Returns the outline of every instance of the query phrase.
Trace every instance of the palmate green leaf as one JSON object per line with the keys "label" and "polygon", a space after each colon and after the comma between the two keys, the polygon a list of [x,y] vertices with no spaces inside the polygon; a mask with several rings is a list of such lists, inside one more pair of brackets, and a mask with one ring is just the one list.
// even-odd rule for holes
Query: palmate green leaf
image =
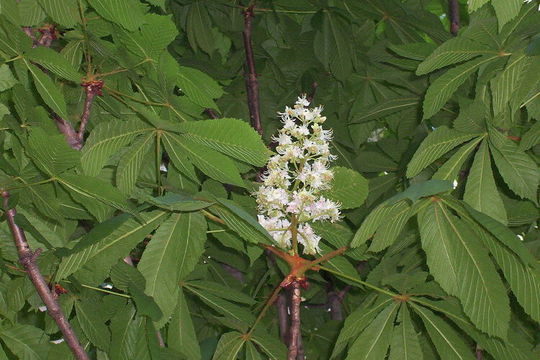
{"label": "palmate green leaf", "polygon": [[189,43],[196,53],[199,47],[210,56],[215,48],[214,40],[210,30],[212,26],[208,11],[202,2],[195,2],[190,4],[186,20],[186,30]]}
{"label": "palmate green leaf", "polygon": [[349,209],[358,207],[362,205],[366,198],[368,193],[368,181],[359,173],[351,169],[340,167],[333,167],[332,169],[334,176],[331,189],[325,192],[324,196],[331,200],[338,202],[341,206],[342,209]]}
{"label": "palmate green leaf", "polygon": [[392,204],[396,202],[404,199],[408,199],[414,202],[421,198],[426,197],[437,194],[447,192],[453,189],[453,186],[451,182],[443,180],[429,180],[415,183],[410,186],[404,191],[395,195],[387,200],[387,204]]}
{"label": "palmate green leaf", "polygon": [[243,346],[246,341],[242,334],[238,332],[234,331],[226,333],[221,336],[216,349],[212,358],[212,360],[236,360],[239,353]]}
{"label": "palmate green leaf", "polygon": [[217,199],[220,204],[212,206],[211,208],[225,223],[225,225],[249,242],[257,244],[258,243],[271,243],[273,240],[266,230],[257,221],[257,220],[243,209],[230,200],[224,199]]}
{"label": "palmate green leaf", "polygon": [[182,289],[179,292],[176,308],[173,314],[168,328],[167,339],[168,346],[174,350],[184,353],[188,359],[198,360],[201,359],[201,353],[199,343],[195,331],[192,319]]}
{"label": "palmate green leaf", "polygon": [[135,310],[132,306],[127,305],[117,312],[111,320],[110,330],[111,332],[111,343],[109,353],[109,359],[128,360],[135,358],[135,353],[137,328],[134,324],[133,318]]}
{"label": "palmate green leaf", "polygon": [[407,177],[411,178],[417,175],[426,167],[456,146],[477,136],[476,134],[465,133],[448,128],[445,126],[441,126],[427,136],[417,150],[407,167]]}
{"label": "palmate green leaf", "polygon": [[510,315],[509,301],[505,289],[487,252],[467,223],[453,215],[440,201],[434,201],[426,208],[420,212],[418,219],[420,230],[422,245],[427,257],[427,262],[431,274],[446,292],[459,298],[466,314],[478,328],[490,335],[505,339],[507,334]]}
{"label": "palmate green leaf", "polygon": [[370,299],[369,296],[359,307],[346,318],[342,329],[335,343],[331,358],[334,359],[346,348],[347,344],[351,344],[382,310],[387,308],[392,305],[393,300],[390,298],[380,298],[373,294]]}
{"label": "palmate green leaf", "polygon": [[76,318],[79,325],[88,339],[97,347],[105,351],[109,349],[111,335],[108,328],[103,321],[102,310],[99,304],[94,301],[88,300],[74,302],[77,315]]}
{"label": "palmate green leaf", "polygon": [[196,183],[200,183],[200,182],[195,172],[195,168],[188,158],[185,152],[181,147],[182,146],[174,145],[176,141],[172,141],[172,140],[166,136],[162,136],[162,143],[166,152],[169,156],[171,160],[172,165],[181,173],[191,180]]}
{"label": "palmate green leaf", "polygon": [[26,54],[26,58],[34,63],[36,63],[49,70],[55,74],[63,78],[77,83],[81,82],[82,75],[72,66],[70,62],[59,53],[47,47],[40,46],[29,50]]}
{"label": "palmate green leaf", "polygon": [[85,145],[82,150],[81,161],[83,170],[86,175],[97,176],[107,161],[116,151],[132,142],[135,137],[145,132],[152,131],[152,128],[140,121],[136,120],[130,120],[126,121],[105,121],[100,123],[93,129],[85,143]]}
{"label": "palmate green leaf", "polygon": [[88,176],[65,173],[56,177],[57,181],[69,192],[76,194],[76,200],[86,207],[92,205],[92,201],[98,201],[104,204],[126,212],[132,213],[133,211],[129,207],[126,199],[123,194],[121,194],[117,188],[113,187],[110,183],[100,179]]}
{"label": "palmate green leaf", "polygon": [[507,224],[506,211],[493,177],[492,167],[487,143],[483,142],[476,155],[470,171],[467,181],[464,199],[471,207],[490,216],[503,224]]}
{"label": "palmate green leaf", "polygon": [[185,122],[177,126],[178,130],[190,138],[190,140],[209,147],[224,154],[244,162],[257,166],[264,166],[270,153],[264,144],[259,134],[246,122],[238,119],[226,118],[209,120]]}
{"label": "palmate green leaf", "polygon": [[191,140],[186,136],[169,133],[164,133],[162,138],[168,152],[170,148],[174,153],[185,154],[190,161],[205,174],[214,179],[221,182],[243,187],[244,185],[237,168],[233,161],[227,157],[207,147],[201,145]]}
{"label": "palmate green leaf", "polygon": [[110,277],[114,287],[123,291],[128,292],[130,283],[138,284],[142,287],[146,286],[146,280],[140,272],[137,267],[132,266],[126,263],[122,259],[113,266],[110,271]]}
{"label": "palmate green leaf", "polygon": [[262,360],[261,356],[258,352],[255,346],[252,342],[246,342],[245,345],[245,360]]}
{"label": "palmate green leaf", "polygon": [[374,236],[371,244],[368,250],[372,252],[378,252],[383,250],[394,243],[400,234],[411,215],[411,207],[404,201],[400,201],[396,203],[397,207],[392,207],[392,210],[384,217],[383,222],[378,228]]}
{"label": "palmate green leaf", "polygon": [[134,188],[145,157],[151,148],[154,138],[154,133],[151,132],[136,139],[123,156],[120,158],[116,173],[116,183],[119,190],[123,193],[129,195]]}
{"label": "palmate green leaf", "polygon": [[540,143],[540,121],[537,121],[523,136],[520,142],[519,147],[520,151],[525,151]]}
{"label": "palmate green leaf", "polygon": [[256,329],[253,333],[250,339],[254,343],[268,356],[268,359],[275,360],[279,360],[287,358],[287,349],[283,343],[277,338],[260,329]]}
{"label": "palmate green leaf", "polygon": [[519,303],[523,308],[536,322],[540,322],[540,272],[537,266],[533,268],[529,265],[525,263],[513,252],[507,247],[503,245],[496,239],[483,229],[480,233],[483,244],[487,247],[501,269]]}
{"label": "palmate green leaf", "polygon": [[483,137],[479,137],[474,139],[466,144],[460,147],[458,151],[449,158],[437,171],[432,177],[432,179],[451,181],[458,179],[459,173],[463,165],[467,160],[470,155],[477,146],[480,141],[482,141]]}
{"label": "palmate green leaf", "polygon": [[163,196],[159,197],[154,197],[141,191],[141,192],[136,194],[138,198],[142,200],[160,208],[165,209],[171,211],[193,211],[202,209],[211,206],[213,203],[201,200],[195,200],[193,197],[186,194],[180,194],[169,192]]}
{"label": "palmate green leaf", "polygon": [[69,147],[63,135],[56,135],[52,136],[46,133],[43,129],[35,127],[30,130],[28,154],[34,161],[40,170],[53,177],[61,174],[67,170],[76,166],[80,163],[80,153]]}
{"label": "palmate green leaf", "polygon": [[[202,107],[216,109],[218,108],[213,99],[219,97],[223,94],[223,90],[216,81],[206,74],[199,70],[189,67],[181,66],[177,75],[176,83],[179,87],[189,98],[193,102]],[[209,32],[206,29],[205,32]]]}
{"label": "palmate green leaf", "polygon": [[38,0],[41,6],[47,14],[51,17],[53,21],[65,27],[71,27],[77,23],[81,21],[78,6],[77,0]]}
{"label": "palmate green leaf", "polygon": [[0,331],[0,338],[11,352],[20,359],[29,360],[46,360],[48,336],[42,330],[30,325],[15,324],[15,325],[8,327],[3,327]]}
{"label": "palmate green leaf", "polygon": [[127,255],[131,249],[147,235],[156,228],[167,218],[168,212],[157,211],[146,213],[139,213],[143,221],[139,222],[132,217],[126,215],[110,219],[109,221],[94,228],[79,244],[70,255],[62,259],[56,278],[61,279],[65,278],[80,269],[86,264],[90,262],[99,264],[106,271],[120,259]]}
{"label": "palmate green leaf", "polygon": [[491,129],[489,138],[491,154],[500,173],[505,182],[512,191],[519,196],[530,200],[537,204],[537,193],[540,178],[539,177],[538,168],[535,162],[525,153],[520,150],[512,141],[508,139],[496,129]]}
{"label": "palmate green leaf", "polygon": [[421,61],[425,59],[437,48],[436,44],[420,42],[411,42],[413,43],[398,44],[391,44],[387,47],[400,56],[410,59]]}
{"label": "palmate green leaf", "polygon": [[520,0],[492,0],[491,3],[495,10],[499,25],[499,30],[507,23],[513,19],[517,16],[524,2]]}
{"label": "palmate green leaf", "polygon": [[0,92],[7,90],[14,86],[18,81],[17,80],[13,75],[8,65],[4,64],[0,65]]}
{"label": "palmate green leaf", "polygon": [[469,13],[473,12],[480,8],[485,4],[491,0],[469,0],[467,1],[468,9]]}
{"label": "palmate green leaf", "polygon": [[350,348],[346,359],[350,360],[357,359],[366,359],[379,360],[385,358],[392,338],[392,333],[393,325],[397,310],[399,307],[399,302],[394,302],[382,310],[377,316],[363,331]]}
{"label": "palmate green leaf", "polygon": [[416,71],[416,75],[423,75],[443,67],[468,60],[484,54],[496,54],[498,50],[494,50],[480,43],[467,38],[460,37],[456,37],[445,42],[431,53],[418,67]]}
{"label": "palmate green leaf", "polygon": [[400,97],[394,98],[386,99],[369,106],[359,109],[355,114],[350,121],[350,123],[362,123],[374,120],[412,107],[417,107],[419,103],[419,98],[415,97]]}
{"label": "palmate green leaf", "polygon": [[206,222],[203,215],[199,213],[173,213],[157,230],[142,255],[138,268],[146,279],[146,294],[152,296],[163,312],[165,323],[175,308],[178,290],[178,283],[193,270],[203,252],[206,239]]}
{"label": "palmate green leaf", "polygon": [[444,74],[436,79],[427,90],[423,104],[423,119],[427,119],[432,117],[435,114],[443,107],[460,85],[462,85],[468,78],[474,72],[481,66],[499,58],[499,55],[486,55],[457,66],[449,70]]}
{"label": "palmate green leaf", "polygon": [[133,2],[129,0],[89,0],[89,3],[96,12],[104,18],[114,23],[119,24],[129,31],[133,31],[135,30],[144,23],[144,6],[138,2]]}
{"label": "palmate green leaf", "polygon": [[431,311],[423,307],[412,304],[412,306],[416,314],[418,314],[422,320],[429,336],[437,349],[437,351],[442,360],[454,360],[458,359],[463,360],[473,360],[474,358],[471,350],[467,344],[463,340],[461,335],[442,319],[437,316]]}
{"label": "palmate green leaf", "polygon": [[413,324],[408,307],[405,303],[402,303],[399,312],[398,317],[400,324],[394,328],[390,349],[390,353],[389,360],[423,360],[423,355],[418,336]]}
{"label": "palmate green leaf", "polygon": [[[155,302],[154,298],[145,294],[143,289],[141,289],[140,285],[132,282],[128,285],[128,289],[135,304],[137,308],[137,314],[140,316],[146,316],[156,322],[164,317],[164,315],[157,303]],[[162,321],[168,322],[168,316]]]}
{"label": "palmate green leaf", "polygon": [[247,326],[252,324],[255,318],[250,311],[243,307],[239,306],[221,298],[203,290],[187,285],[183,287],[188,290],[193,294],[197,296],[203,302],[211,308],[220,314],[230,318],[237,322],[244,324]]}
{"label": "palmate green leaf", "polygon": [[193,281],[189,281],[188,285],[214,294],[224,299],[229,300],[240,303],[249,305],[253,305],[255,302],[251,297],[241,292],[227,286],[225,286],[215,282],[206,281],[202,280],[195,280]]}
{"label": "palmate green leaf", "polygon": [[355,234],[350,246],[354,248],[359,246],[364,243],[374,235],[379,228],[384,224],[386,225],[389,217],[393,214],[400,213],[404,209],[409,209],[409,207],[405,201],[399,201],[392,204],[383,203],[371,211]]}
{"label": "palmate green leaf", "polygon": [[34,80],[34,84],[38,92],[45,103],[57,114],[64,119],[68,119],[67,109],[64,97],[60,90],[49,77],[38,68],[27,60],[23,59]]}

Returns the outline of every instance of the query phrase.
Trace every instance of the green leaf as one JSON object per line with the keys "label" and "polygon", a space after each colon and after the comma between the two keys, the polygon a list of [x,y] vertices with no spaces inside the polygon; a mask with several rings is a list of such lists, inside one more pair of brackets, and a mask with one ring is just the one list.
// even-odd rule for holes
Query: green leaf
{"label": "green leaf", "polygon": [[364,330],[352,345],[348,351],[348,355],[346,359],[350,360],[355,359],[366,359],[379,360],[385,358],[389,346],[392,338],[392,331],[394,320],[399,304],[398,302],[394,302],[381,311],[377,316]]}
{"label": "green leaf", "polygon": [[431,273],[444,290],[450,294],[459,298],[466,314],[478,328],[490,335],[505,339],[508,331],[510,312],[509,303],[506,291],[486,250],[480,243],[478,238],[466,223],[453,215],[447,210],[440,200],[433,202],[419,214],[419,223],[422,245],[427,257],[427,263]]}
{"label": "green leaf", "polygon": [[191,162],[204,173],[215,180],[226,183],[243,187],[244,185],[237,168],[233,161],[229,158],[217,152],[199,144],[182,135],[177,135],[169,133],[164,133],[162,138],[167,148],[171,148],[175,152],[186,155]]}
{"label": "green leaf", "polygon": [[20,359],[29,360],[45,360],[47,353],[46,343],[48,339],[42,330],[30,325],[16,324],[10,327],[3,327],[0,331],[0,337],[9,350]]}
{"label": "green leaf", "polygon": [[[131,283],[128,285],[128,289],[135,303],[137,310],[138,315],[143,316],[147,316],[154,321],[158,321],[164,315],[157,303],[155,302],[153,297],[146,295],[139,285],[135,283]],[[168,321],[168,317],[165,320],[166,323]]]}
{"label": "green leaf", "polygon": [[53,177],[61,174],[67,170],[76,166],[80,163],[80,153],[70,147],[65,140],[64,135],[50,135],[40,128],[31,128],[29,139],[29,155],[40,169],[48,175]]}
{"label": "green leaf", "polygon": [[102,310],[97,302],[86,299],[85,300],[75,302],[75,307],[77,315],[76,318],[81,328],[88,339],[97,347],[105,351],[109,349],[110,341],[110,333],[108,328],[103,321]]}
{"label": "green leaf", "polygon": [[239,353],[243,346],[246,341],[242,334],[235,331],[233,332],[226,333],[221,336],[214,354],[211,360],[236,360]]}
{"label": "green leaf", "polygon": [[456,146],[477,136],[474,134],[464,133],[448,128],[445,126],[441,126],[427,136],[417,150],[407,167],[407,177],[411,178],[417,175],[426,167]]}
{"label": "green leaf", "polygon": [[514,193],[523,198],[529,199],[537,205],[537,194],[539,182],[539,177],[538,168],[535,162],[525,153],[520,150],[512,141],[508,139],[497,130],[493,129],[490,133],[490,149],[496,165],[501,175],[508,186]]}
{"label": "green leaf", "polygon": [[143,133],[153,129],[142,122],[137,120],[129,120],[127,121],[105,121],[98,124],[91,132],[81,152],[81,161],[83,170],[86,175],[97,176],[109,158],[121,148],[132,142],[135,137]]}
{"label": "green leaf", "polygon": [[398,317],[400,324],[394,328],[390,349],[390,353],[389,360],[423,360],[423,354],[420,345],[419,339],[410,315],[407,304],[403,303],[400,308]]}
{"label": "green leaf", "polygon": [[111,321],[110,329],[111,333],[111,342],[110,349],[108,354],[110,359],[129,360],[135,358],[136,338],[138,329],[135,322],[132,318],[135,312],[132,306],[128,305],[123,308],[115,314]]}
{"label": "green leaf", "polygon": [[513,19],[517,16],[524,2],[520,0],[492,0],[491,3],[495,10],[499,25],[499,30],[507,23]]}
{"label": "green leaf", "polygon": [[463,340],[461,334],[457,333],[451,326],[441,319],[428,309],[413,304],[413,309],[420,317],[426,328],[428,334],[436,348],[442,360],[453,360],[457,359],[470,360],[474,359],[472,352],[468,345]]}
{"label": "green leaf", "polygon": [[38,68],[25,59],[23,59],[34,80],[34,83],[38,92],[45,103],[57,114],[63,119],[67,119],[68,117],[66,105],[63,94],[50,78],[46,75]]}
{"label": "green leaf", "polygon": [[491,235],[485,231],[480,232],[483,244],[487,247],[501,269],[519,303],[530,317],[537,322],[540,322],[540,307],[537,305],[540,304],[540,272],[537,266],[534,268],[525,263],[513,252],[507,247],[501,244]]}
{"label": "green leaf", "polygon": [[128,264],[121,259],[110,269],[110,277],[114,287],[126,292],[129,290],[129,285],[133,283],[138,284],[142,287],[146,286],[146,280],[138,269],[138,268]]}
{"label": "green leaf", "polygon": [[392,207],[392,210],[385,217],[383,221],[384,226],[380,226],[374,236],[371,244],[368,250],[372,252],[378,252],[383,250],[394,243],[400,234],[411,215],[411,209],[406,202],[400,201],[396,203],[397,207]]}
{"label": "green leaf", "polygon": [[342,209],[346,209],[357,208],[363,204],[368,194],[368,181],[359,173],[351,169],[340,167],[333,167],[332,169],[334,176],[331,189],[325,192],[324,196],[331,200],[338,202],[341,206]]}
{"label": "green leaf", "polygon": [[226,118],[210,120],[185,122],[177,126],[179,131],[183,133],[193,141],[211,148],[224,154],[244,162],[258,166],[264,166],[268,160],[268,156],[270,152],[263,143],[260,135],[247,123],[239,119]]}
{"label": "green leaf", "polygon": [[138,193],[136,197],[157,207],[171,211],[194,211],[209,207],[214,203],[201,200],[196,200],[192,197],[188,195],[184,194],[179,194],[171,192],[166,193],[164,196],[158,197],[152,197],[152,196],[142,192]]}
{"label": "green leaf", "polygon": [[1,64],[3,65],[0,65],[0,92],[7,90],[14,86],[18,82],[13,75],[10,70],[9,66],[5,64]]}
{"label": "green leaf", "polygon": [[419,103],[419,99],[416,97],[399,97],[397,98],[392,98],[383,100],[369,106],[358,109],[350,121],[350,123],[364,123],[401,111],[408,109],[412,107],[417,107]]}
{"label": "green leaf", "polygon": [[177,75],[176,82],[179,87],[189,98],[193,102],[202,107],[207,108],[218,109],[213,99],[221,97],[223,91],[216,81],[206,74],[199,70],[192,68],[181,66]]}
{"label": "green leaf", "polygon": [[402,209],[408,209],[409,207],[405,201],[399,201],[394,203],[389,204],[385,202],[376,207],[373,211],[371,211],[355,234],[350,246],[354,248],[359,246],[364,243],[373,236],[376,232],[383,224],[387,224],[387,220],[391,214],[401,212]]}
{"label": "green leaf", "polygon": [[153,143],[155,133],[151,132],[136,139],[123,156],[120,158],[116,173],[116,183],[119,190],[127,195],[131,194],[134,188],[140,171],[143,164],[143,162]]}
{"label": "green leaf", "polygon": [[414,202],[421,198],[449,191],[453,189],[453,186],[451,182],[444,180],[429,180],[416,183],[410,186],[404,191],[394,196],[387,200],[387,204],[391,204],[404,199],[408,199]]}
{"label": "green leaf", "polygon": [[245,343],[245,360],[260,360],[262,359],[261,356],[257,350],[255,346],[252,342],[249,341]]}
{"label": "green leaf", "polygon": [[491,0],[469,0],[467,2],[469,14],[477,10]]}
{"label": "green leaf", "polygon": [[251,297],[245,294],[227,286],[225,286],[215,282],[199,280],[192,281],[188,281],[188,285],[214,294],[224,299],[249,305],[253,305],[255,302]]}
{"label": "green leaf", "polygon": [[144,7],[139,3],[134,3],[128,0],[87,0],[90,4],[99,15],[112,22],[119,24],[129,31],[134,31],[145,22],[144,19]]}
{"label": "green leaf", "polygon": [[268,243],[273,241],[271,237],[268,233],[257,221],[257,220],[243,209],[230,200],[224,199],[217,199],[221,206],[215,205],[211,207],[230,229],[239,234],[243,238],[249,242],[257,244],[258,243]]}
{"label": "green leaf", "polygon": [[177,304],[168,328],[167,339],[168,346],[172,349],[184,353],[188,359],[199,360],[201,359],[201,353],[194,326],[186,300],[182,290],[180,290]]}
{"label": "green leaf", "polygon": [[110,228],[106,222],[103,226],[94,228],[79,244],[70,255],[62,259],[56,278],[61,279],[65,278],[83,267],[87,263],[99,264],[102,270],[106,271],[121,258],[125,257],[136,244],[143,240],[145,236],[158,227],[161,222],[164,221],[168,213],[160,211],[155,211],[148,213],[140,213],[140,217],[143,219],[144,223],[140,223],[131,217],[125,216],[114,218],[108,221],[111,226]]}
{"label": "green leaf", "polygon": [[[492,105],[493,111],[495,116],[508,110],[511,104],[511,100],[522,82],[529,80],[523,77],[527,75],[526,71],[530,64],[534,62],[532,58],[522,53],[517,53],[516,55],[512,55],[504,70],[490,81],[493,99]],[[521,101],[514,100],[514,102],[520,102],[514,106],[519,107]]]}
{"label": "green leaf", "polygon": [[26,58],[34,63],[36,63],[49,70],[55,74],[63,78],[77,83],[81,82],[82,75],[72,66],[70,62],[59,53],[47,47],[40,46],[29,50],[26,54]]}
{"label": "green leaf", "polygon": [[76,194],[77,196],[77,201],[81,202],[83,206],[86,206],[86,200],[96,200],[102,203],[126,212],[132,213],[132,210],[128,206],[127,199],[118,190],[109,183],[98,178],[88,176],[65,173],[56,177],[59,183],[67,190]]}
{"label": "green leaf", "polygon": [[431,84],[426,93],[423,105],[424,114],[422,119],[426,119],[430,118],[440,110],[446,103],[457,89],[461,85],[482,65],[499,58],[499,55],[495,55],[491,56],[484,56],[457,66],[447,71],[446,73],[439,77]]}
{"label": "green leaf", "polygon": [[346,318],[342,329],[335,343],[331,358],[335,358],[344,350],[348,343],[350,343],[357,338],[360,334],[373,320],[383,309],[391,308],[393,300],[390,298],[377,298],[374,296],[377,301],[374,303],[368,298],[353,312]]}
{"label": "green leaf", "polygon": [[152,296],[163,312],[166,321],[175,308],[179,281],[186,277],[194,268],[203,252],[206,239],[206,222],[203,215],[199,213],[173,213],[169,219],[162,223],[143,253],[138,268],[146,279],[146,294]]}
{"label": "green leaf", "polygon": [[467,160],[469,156],[477,146],[479,142],[483,140],[483,137],[479,137],[474,139],[466,144],[462,146],[442,165],[432,177],[432,179],[451,181],[458,179],[459,173],[463,165]]}
{"label": "green leaf", "polygon": [[72,27],[76,24],[81,21],[79,11],[78,4],[76,0],[39,0],[40,5],[51,18],[55,22],[65,27]]}
{"label": "green leaf", "polygon": [[468,60],[483,54],[493,54],[497,53],[497,50],[493,50],[479,42],[466,38],[460,37],[456,37],[445,42],[435,50],[419,65],[415,75],[423,75],[443,67]]}
{"label": "green leaf", "polygon": [[257,344],[260,349],[268,356],[268,359],[275,360],[279,360],[287,358],[287,349],[283,343],[277,338],[272,336],[266,332],[260,329],[255,330],[250,338],[253,343]]}
{"label": "green leaf", "polygon": [[540,143],[540,121],[537,121],[523,136],[519,145],[519,149],[522,151],[525,151]]}
{"label": "green leaf", "polygon": [[464,200],[475,209],[488,215],[502,223],[507,224],[506,210],[500,196],[493,177],[490,156],[487,143],[483,142],[476,155],[468,177],[464,196]]}
{"label": "green leaf", "polygon": [[188,40],[192,48],[193,48],[196,53],[199,47],[208,54],[211,55],[215,48],[214,40],[210,30],[212,26],[212,24],[207,10],[203,3],[199,2],[194,2],[189,5],[186,21],[186,29]]}

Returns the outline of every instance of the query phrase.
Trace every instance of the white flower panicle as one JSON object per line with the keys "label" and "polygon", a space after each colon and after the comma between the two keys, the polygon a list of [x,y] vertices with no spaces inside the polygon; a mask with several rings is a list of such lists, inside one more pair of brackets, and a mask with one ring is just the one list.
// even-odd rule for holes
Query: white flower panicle
{"label": "white flower panicle", "polygon": [[[258,221],[272,236],[278,246],[288,250],[291,246],[292,230],[296,231],[298,243],[302,244],[304,248],[303,252],[307,254],[316,254],[319,250],[318,244],[321,238],[314,233],[310,223],[316,221],[329,221],[334,222],[340,218],[339,205],[321,195],[322,191],[329,189],[334,174],[329,168],[329,163],[336,158],[330,153],[329,142],[332,138],[332,131],[323,129],[321,125],[327,118],[321,115],[322,107],[308,108],[309,104],[305,96],[299,98],[293,108],[286,107],[284,113],[279,113],[283,126],[273,140],[278,144],[276,148],[277,154],[271,157],[267,164],[267,170],[262,178],[263,182],[256,194],[259,212]],[[297,229],[292,229],[293,217],[297,225]]]}

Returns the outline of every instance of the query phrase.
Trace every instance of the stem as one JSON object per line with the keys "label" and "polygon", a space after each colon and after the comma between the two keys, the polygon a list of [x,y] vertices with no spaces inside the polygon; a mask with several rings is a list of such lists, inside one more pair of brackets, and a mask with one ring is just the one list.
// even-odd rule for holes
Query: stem
{"label": "stem", "polygon": [[296,280],[292,283],[291,308],[291,316],[290,337],[288,353],[288,360],[296,360],[297,358],[300,333],[300,326],[301,322],[300,317],[300,312],[301,294],[300,283]]}
{"label": "stem", "polygon": [[37,292],[47,308],[47,311],[56,323],[62,333],[64,338],[77,360],[89,360],[88,356],[81,345],[75,333],[67,320],[55,298],[55,296],[50,290],[46,281],[41,273],[37,263],[37,258],[41,252],[39,249],[34,252],[30,249],[23,230],[17,226],[14,219],[16,214],[16,209],[9,209],[9,193],[6,191],[2,191],[3,203],[5,213],[12,236],[18,252],[19,260],[25,269]]}
{"label": "stem", "polygon": [[449,12],[450,27],[450,31],[453,36],[457,36],[459,29],[460,25],[460,21],[459,4],[458,0],[448,0]]}
{"label": "stem", "polygon": [[254,16],[254,4],[253,4],[244,10],[244,27],[243,36],[246,60],[245,68],[246,66],[245,78],[247,94],[247,98],[250,115],[250,121],[251,125],[259,134],[263,134],[260,117],[259,94],[259,87],[255,67],[252,40],[252,20]]}
{"label": "stem", "polygon": [[83,111],[81,116],[81,120],[78,133],[77,134],[77,138],[82,147],[83,140],[85,129],[87,125],[91,112],[92,103],[96,93],[90,90],[90,87],[86,87],[85,90],[86,96]]}
{"label": "stem", "polygon": [[76,150],[80,150],[82,148],[82,144],[79,139],[77,133],[69,122],[62,118],[57,114],[51,111],[51,114],[56,124],[59,131],[64,135],[67,142],[70,147]]}

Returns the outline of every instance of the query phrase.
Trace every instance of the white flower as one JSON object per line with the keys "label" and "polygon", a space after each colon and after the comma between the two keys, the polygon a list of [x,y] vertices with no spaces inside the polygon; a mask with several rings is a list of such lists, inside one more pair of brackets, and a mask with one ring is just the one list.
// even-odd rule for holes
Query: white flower
{"label": "white flower", "polygon": [[262,177],[263,183],[256,194],[259,212],[258,221],[270,234],[275,242],[284,249],[290,249],[293,242],[291,224],[293,220],[297,225],[297,242],[302,245],[304,254],[314,254],[319,251],[320,236],[316,235],[310,224],[315,221],[336,221],[340,219],[339,204],[322,196],[322,191],[330,188],[334,173],[329,169],[329,163],[336,158],[330,151],[329,142],[332,138],[332,131],[323,129],[321,125],[327,118],[321,115],[323,107],[307,108],[309,104],[305,96],[298,98],[293,108],[288,107],[280,114],[283,126],[272,139],[278,144],[276,148],[277,154],[271,157],[267,164],[267,170]]}

